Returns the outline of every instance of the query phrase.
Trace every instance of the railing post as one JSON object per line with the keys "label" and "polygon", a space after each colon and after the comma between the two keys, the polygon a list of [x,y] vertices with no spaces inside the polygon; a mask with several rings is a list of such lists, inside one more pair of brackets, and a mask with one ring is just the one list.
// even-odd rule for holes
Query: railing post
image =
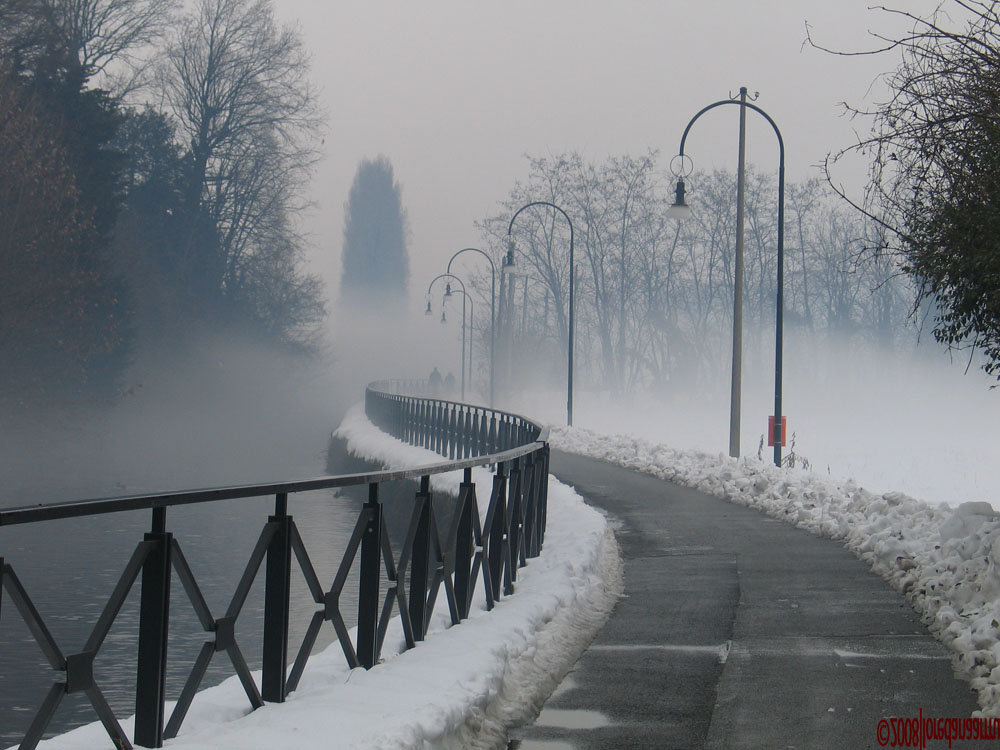
{"label": "railing post", "polygon": [[422,411],[423,431],[424,433],[421,447],[431,449],[432,445],[431,441],[432,431],[431,411],[432,407],[430,402],[426,401],[425,400]]}
{"label": "railing post", "polygon": [[267,550],[265,584],[265,600],[261,696],[265,701],[284,702],[286,695],[286,683],[290,578],[292,548],[291,539],[291,517],[287,513],[287,493],[277,493],[274,515],[269,517],[269,523],[278,524]]}
{"label": "railing post", "polygon": [[166,508],[156,506],[152,511],[152,529],[144,535],[144,540],[156,543],[143,564],[142,571],[138,649],[138,669],[135,699],[135,717],[134,740],[136,744],[151,748],[163,747],[165,680],[166,675],[171,571],[170,553],[172,535],[166,531]]}
{"label": "railing post", "polygon": [[529,558],[538,557],[538,500],[540,467],[537,450],[525,456],[523,477],[524,489],[523,493],[524,505],[522,513],[525,557]]}
{"label": "railing post", "polygon": [[471,417],[472,413],[472,409],[468,407],[463,407],[463,414],[462,439],[462,459],[469,458],[472,450],[472,442],[473,438]]}
{"label": "railing post", "polygon": [[523,473],[521,468],[522,458],[514,458],[509,483],[509,496],[510,522],[508,526],[508,541],[510,553],[510,569],[509,574],[512,582],[516,581],[518,568],[520,563],[520,556],[521,536],[523,532],[522,524],[523,512]]}
{"label": "railing post", "polygon": [[474,528],[472,515],[474,506],[475,485],[472,481],[472,468],[465,468],[463,482],[460,487],[459,495],[464,501],[459,511],[460,515],[457,532],[455,555],[455,592],[461,620],[469,616],[470,590],[474,582],[471,579],[471,568],[475,550]]}
{"label": "railing post", "polygon": [[496,472],[494,478],[494,513],[491,526],[489,530],[484,529],[484,534],[488,534],[489,540],[488,562],[494,598],[499,598],[501,590],[501,582],[504,565],[504,546],[506,534],[506,485],[507,479],[505,462],[499,462],[496,467]]}
{"label": "railing post", "polygon": [[382,505],[379,500],[379,483],[369,483],[369,501],[364,505],[363,512],[367,513],[367,522],[361,542],[360,563],[360,582],[358,620],[357,656],[362,666],[368,669],[374,666],[378,659],[379,588],[381,560]]}
{"label": "railing post", "polygon": [[449,454],[451,461],[460,456],[459,439],[459,408],[453,405],[450,409],[449,423],[450,431],[450,439]]}
{"label": "railing post", "polygon": [[538,547],[540,551],[544,543],[547,520],[547,494],[549,482],[549,468],[550,448],[547,442],[540,450],[541,463],[542,467],[541,471],[540,486],[538,505]]}
{"label": "railing post", "polygon": [[409,611],[415,641],[422,641],[426,633],[427,615],[426,611],[427,589],[431,549],[430,509],[431,497],[429,486],[429,476],[421,476],[420,487],[415,500],[417,507],[414,512],[418,515],[416,531],[413,543],[410,568]]}

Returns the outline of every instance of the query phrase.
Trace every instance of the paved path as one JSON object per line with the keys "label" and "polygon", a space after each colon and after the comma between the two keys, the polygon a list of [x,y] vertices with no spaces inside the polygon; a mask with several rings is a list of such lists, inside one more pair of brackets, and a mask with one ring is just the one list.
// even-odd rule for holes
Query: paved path
{"label": "paved path", "polygon": [[[924,628],[904,598],[837,542],[821,539],[761,513],[602,462],[554,451],[551,471],[621,523],[617,536],[625,564],[625,594],[607,624],[548,702],[535,724],[515,731],[510,746],[521,750],[571,748],[877,748],[876,731],[880,718],[917,716],[968,717],[978,706],[968,685],[953,676],[949,654]],[[954,748],[1000,747],[1000,743],[954,742]],[[929,742],[927,748],[947,747],[947,743]]]}

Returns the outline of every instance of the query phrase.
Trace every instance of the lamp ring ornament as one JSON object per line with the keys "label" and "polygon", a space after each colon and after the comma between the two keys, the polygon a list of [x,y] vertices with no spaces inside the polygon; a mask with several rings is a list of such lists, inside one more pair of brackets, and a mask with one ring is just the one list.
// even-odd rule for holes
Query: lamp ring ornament
{"label": "lamp ring ornament", "polygon": [[689,176],[693,171],[694,166],[693,161],[690,157],[685,154],[677,154],[671,160],[669,166],[672,176],[682,179]]}

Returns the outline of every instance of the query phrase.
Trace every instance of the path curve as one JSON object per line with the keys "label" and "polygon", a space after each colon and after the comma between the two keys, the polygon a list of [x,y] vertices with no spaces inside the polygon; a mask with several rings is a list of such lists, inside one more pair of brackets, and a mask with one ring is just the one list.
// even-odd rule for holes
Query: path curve
{"label": "path curve", "polygon": [[[876,733],[882,718],[894,717],[968,717],[978,708],[969,684],[954,677],[950,653],[932,637],[904,598],[843,546],[741,506],[595,459],[552,451],[551,472],[621,524],[616,533],[625,564],[625,593],[610,620],[545,706],[534,725],[517,730],[510,748],[832,748],[880,747]],[[953,742],[959,748],[998,747],[998,742]],[[927,742],[927,748],[948,747],[948,743]]]}

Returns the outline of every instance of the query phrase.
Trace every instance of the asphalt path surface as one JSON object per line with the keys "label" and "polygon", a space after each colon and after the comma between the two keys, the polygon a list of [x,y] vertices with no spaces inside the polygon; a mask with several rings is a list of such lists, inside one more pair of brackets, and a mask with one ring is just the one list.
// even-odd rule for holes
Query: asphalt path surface
{"label": "asphalt path surface", "polygon": [[[918,717],[969,717],[978,705],[967,683],[955,677],[949,652],[929,634],[905,599],[838,542],[820,538],[761,513],[642,474],[588,458],[553,451],[551,471],[614,520],[624,563],[625,592],[608,622],[546,704],[535,723],[514,731],[509,748],[546,750],[604,748],[878,748],[900,739],[882,719]],[[1000,742],[953,741],[954,748],[1000,747]],[[927,748],[949,747],[947,742],[928,741]]]}

